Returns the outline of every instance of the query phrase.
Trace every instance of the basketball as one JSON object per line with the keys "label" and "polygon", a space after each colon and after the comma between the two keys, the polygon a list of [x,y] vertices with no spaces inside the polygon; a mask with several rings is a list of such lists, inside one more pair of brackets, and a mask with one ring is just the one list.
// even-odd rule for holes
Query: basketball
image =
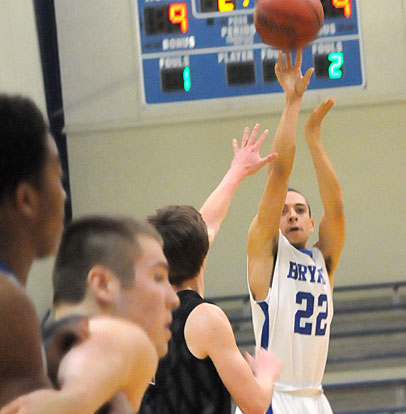
{"label": "basketball", "polygon": [[256,30],[263,43],[282,50],[294,50],[305,47],[310,42],[315,39],[324,22],[324,14],[322,5],[320,0],[258,0],[254,12],[254,19]]}

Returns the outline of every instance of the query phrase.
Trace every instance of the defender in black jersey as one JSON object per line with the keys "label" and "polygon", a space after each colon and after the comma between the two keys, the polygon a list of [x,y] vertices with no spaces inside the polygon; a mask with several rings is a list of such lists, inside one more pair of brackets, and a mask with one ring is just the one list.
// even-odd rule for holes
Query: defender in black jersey
{"label": "defender in black jersey", "polygon": [[230,168],[219,185],[208,198],[199,212],[192,207],[175,205],[160,209],[148,219],[156,228],[164,240],[164,252],[169,264],[169,279],[177,292],[180,300],[180,306],[173,314],[172,336],[167,356],[160,361],[154,383],[148,389],[144,397],[140,411],[141,414],[157,413],[162,414],[229,414],[231,408],[230,393],[246,413],[263,413],[269,405],[272,394],[274,380],[278,377],[281,367],[271,352],[261,349],[257,351],[256,358],[248,357],[248,363],[243,357],[237,347],[231,326],[225,314],[219,307],[204,300],[204,285],[203,274],[208,250],[216,235],[226,214],[234,194],[242,180],[247,176],[255,173],[277,156],[271,154],[264,158],[260,158],[259,151],[267,135],[266,130],[257,141],[258,124],[251,133],[245,127],[241,148],[234,139],[234,158]]}
{"label": "defender in black jersey", "polygon": [[146,414],[153,414],[158,412],[164,414],[175,413],[179,414],[194,413],[207,413],[230,414],[231,409],[230,394],[222,382],[212,361],[209,357],[198,359],[190,352],[183,333],[188,316],[198,306],[206,302],[198,293],[192,290],[184,290],[179,292],[180,306],[174,313],[174,320],[172,325],[173,339],[169,344],[168,355],[161,360],[155,378],[155,385],[150,386],[144,398],[141,413]]}

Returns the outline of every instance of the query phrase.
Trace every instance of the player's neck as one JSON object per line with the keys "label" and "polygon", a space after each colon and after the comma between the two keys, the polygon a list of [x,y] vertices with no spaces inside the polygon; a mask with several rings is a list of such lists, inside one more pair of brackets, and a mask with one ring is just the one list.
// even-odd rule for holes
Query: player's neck
{"label": "player's neck", "polygon": [[25,286],[26,284],[29,272],[36,255],[35,251],[36,247],[29,229],[27,222],[21,218],[8,201],[0,207],[0,258],[11,271],[21,284]]}
{"label": "player's neck", "polygon": [[291,241],[288,238],[289,243],[294,247],[299,250],[306,250],[307,248],[308,240],[303,241],[299,242],[295,242]]}
{"label": "player's neck", "polygon": [[203,297],[204,295],[204,283],[203,279],[200,274],[198,275],[192,279],[187,280],[182,283],[179,285],[174,287],[176,292],[183,290],[192,290],[196,291],[199,295]]}
{"label": "player's neck", "polygon": [[0,234],[0,259],[9,270],[18,280],[25,287],[31,266],[34,260],[34,255],[32,251],[24,246],[24,243],[20,243],[13,239],[4,236],[4,234]]}
{"label": "player's neck", "polygon": [[103,313],[99,307],[86,301],[84,301],[78,304],[63,303],[54,308],[54,320],[58,320],[65,317],[76,314],[79,315],[89,316],[89,317]]}

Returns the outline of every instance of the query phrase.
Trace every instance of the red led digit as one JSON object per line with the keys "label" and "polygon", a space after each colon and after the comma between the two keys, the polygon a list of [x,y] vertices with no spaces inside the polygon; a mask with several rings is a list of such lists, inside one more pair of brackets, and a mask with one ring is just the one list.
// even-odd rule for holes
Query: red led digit
{"label": "red led digit", "polygon": [[187,8],[186,3],[172,3],[169,7],[169,21],[175,24],[180,24],[181,31],[182,33],[186,33],[188,29],[188,28]]}
{"label": "red led digit", "polygon": [[349,18],[350,17],[352,13],[351,0],[332,0],[332,3],[334,7],[338,8],[342,8],[344,12],[345,17]]}

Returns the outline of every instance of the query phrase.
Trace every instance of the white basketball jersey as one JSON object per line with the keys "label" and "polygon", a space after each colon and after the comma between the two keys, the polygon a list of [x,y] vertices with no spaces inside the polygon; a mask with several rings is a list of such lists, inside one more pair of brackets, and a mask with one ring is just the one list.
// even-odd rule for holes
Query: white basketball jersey
{"label": "white basketball jersey", "polygon": [[292,246],[280,231],[279,236],[278,249],[272,284],[266,300],[258,302],[254,301],[250,291],[256,345],[271,349],[283,364],[283,370],[275,389],[282,391],[309,390],[321,389],[321,383],[325,368],[329,342],[330,326],[333,314],[332,295],[324,259],[319,249],[313,248],[308,251],[301,251]]}

